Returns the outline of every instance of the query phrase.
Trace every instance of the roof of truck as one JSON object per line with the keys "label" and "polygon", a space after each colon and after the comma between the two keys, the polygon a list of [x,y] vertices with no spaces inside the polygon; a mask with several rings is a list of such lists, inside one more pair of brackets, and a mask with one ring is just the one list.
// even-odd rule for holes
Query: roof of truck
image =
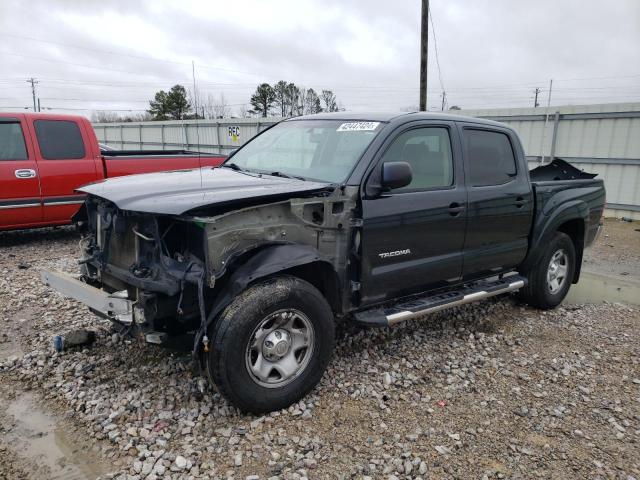
{"label": "roof of truck", "polygon": [[504,126],[504,124],[497,122],[476,117],[470,117],[454,114],[435,112],[428,112],[416,111],[414,112],[342,112],[322,113],[310,115],[304,115],[287,120],[287,121],[306,120],[322,120],[371,121],[387,122],[404,117],[408,120],[432,120],[463,121],[491,125],[497,125]]}

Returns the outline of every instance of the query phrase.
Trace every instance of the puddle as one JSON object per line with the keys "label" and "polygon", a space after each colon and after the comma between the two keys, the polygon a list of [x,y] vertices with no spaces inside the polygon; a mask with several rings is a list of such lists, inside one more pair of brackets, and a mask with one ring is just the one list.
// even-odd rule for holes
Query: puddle
{"label": "puddle", "polygon": [[15,426],[6,434],[8,442],[19,455],[29,462],[46,467],[50,470],[47,478],[59,480],[92,480],[108,472],[100,462],[97,454],[87,453],[74,442],[70,433],[64,431],[53,415],[46,411],[36,402],[33,394],[23,393],[9,403],[6,412],[14,418]]}
{"label": "puddle", "polygon": [[613,277],[605,275],[583,271],[578,284],[572,285],[567,296],[562,304],[591,304],[607,302],[618,302],[634,304],[640,304],[640,282],[631,278]]}

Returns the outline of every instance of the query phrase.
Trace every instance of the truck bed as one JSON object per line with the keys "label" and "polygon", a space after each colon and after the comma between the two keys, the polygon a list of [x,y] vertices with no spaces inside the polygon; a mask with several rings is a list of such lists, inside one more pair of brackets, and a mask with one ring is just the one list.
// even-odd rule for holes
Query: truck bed
{"label": "truck bed", "polygon": [[217,157],[224,158],[224,155],[207,153],[185,150],[140,150],[129,149],[125,150],[111,150],[103,151],[102,154],[105,157],[169,157],[173,156],[188,157]]}
{"label": "truck bed", "polygon": [[[530,177],[536,205],[532,227],[532,232],[542,235],[543,227],[552,216],[562,217],[562,211],[569,209],[578,210],[585,219],[584,246],[590,245],[594,240],[600,227],[605,205],[605,192],[603,179],[595,178],[598,174],[592,174],[578,169],[562,159],[556,159],[549,164],[538,167],[530,171]],[[533,238],[531,244],[535,249],[536,241],[543,237]]]}

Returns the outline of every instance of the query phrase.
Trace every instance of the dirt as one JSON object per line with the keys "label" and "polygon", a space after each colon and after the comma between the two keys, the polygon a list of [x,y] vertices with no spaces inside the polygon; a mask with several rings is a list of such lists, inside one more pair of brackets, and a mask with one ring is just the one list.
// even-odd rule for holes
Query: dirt
{"label": "dirt", "polygon": [[619,219],[606,218],[604,228],[597,242],[585,252],[584,258],[583,269],[587,271],[613,276],[625,277],[640,282],[640,221],[626,222]]}
{"label": "dirt", "polygon": [[[237,411],[207,387],[204,398],[195,396],[188,361],[162,349],[121,340],[113,344],[107,325],[86,312],[83,306],[61,299],[41,286],[37,270],[43,266],[74,270],[77,240],[71,229],[0,233],[0,331],[11,334],[0,337],[0,479],[88,478],[219,478],[257,475],[261,478],[561,478],[640,478],[640,309],[631,305],[640,301],[640,223],[607,219],[603,236],[585,256],[584,277],[578,286],[574,285],[564,307],[548,312],[535,311],[508,298],[452,310],[388,330],[362,330],[344,326],[339,329],[336,355],[319,387],[300,404],[260,419]],[[55,356],[50,344],[52,336],[71,328],[94,328],[100,337],[92,348]],[[125,411],[113,424],[122,434],[112,441],[103,432],[104,416],[91,405],[102,400],[108,403],[106,412]],[[128,437],[124,430],[144,428],[147,424],[164,429],[144,440]],[[149,462],[164,468],[142,476],[135,462]],[[176,469],[177,455],[186,457],[189,468]],[[167,446],[156,443],[163,432],[170,436]],[[160,410],[170,413],[170,420],[156,420]],[[14,366],[1,367],[14,357],[20,358]],[[241,465],[234,463],[240,453]]]}
{"label": "dirt", "polygon": [[0,414],[1,426],[3,433],[1,442],[5,447],[4,453],[11,452],[13,465],[19,466],[20,471],[8,472],[7,477],[24,478],[48,478],[52,480],[78,480],[98,477],[108,472],[108,468],[98,453],[87,448],[91,444],[85,437],[85,442],[79,441],[84,436],[67,422],[60,418],[60,414],[43,405],[38,399],[39,395],[33,392],[17,391],[10,393],[4,393],[0,398],[0,404],[4,413]]}

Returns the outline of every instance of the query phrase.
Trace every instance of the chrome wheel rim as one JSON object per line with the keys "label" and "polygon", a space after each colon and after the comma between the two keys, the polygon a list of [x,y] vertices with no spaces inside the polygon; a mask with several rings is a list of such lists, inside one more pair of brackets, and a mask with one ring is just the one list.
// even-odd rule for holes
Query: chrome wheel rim
{"label": "chrome wheel rim", "polygon": [[568,271],[568,256],[563,249],[557,251],[553,254],[549,263],[547,274],[547,283],[548,289],[551,294],[554,294],[561,290],[566,282]]}
{"label": "chrome wheel rim", "polygon": [[249,340],[246,352],[246,368],[253,381],[262,386],[269,388],[279,388],[291,382],[302,374],[309,362],[313,352],[314,338],[314,331],[310,320],[305,314],[295,309],[284,309],[273,313],[261,320],[253,332]]}

